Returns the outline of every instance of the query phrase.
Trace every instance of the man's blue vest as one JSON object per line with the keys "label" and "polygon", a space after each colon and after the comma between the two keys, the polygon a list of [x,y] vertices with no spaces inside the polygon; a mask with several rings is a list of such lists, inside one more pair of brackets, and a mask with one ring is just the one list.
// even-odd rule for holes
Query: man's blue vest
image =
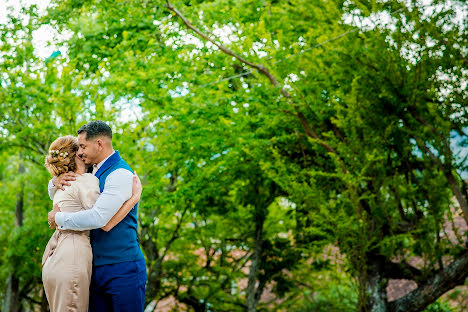
{"label": "man's blue vest", "polygon": [[[96,266],[119,263],[144,259],[143,255],[140,248],[137,235],[137,204],[120,223],[117,224],[111,231],[107,232],[100,229],[91,230],[91,244],[93,252],[93,265]],[[128,164],[122,159],[117,150],[115,153],[108,158],[95,174],[99,180],[100,192],[103,192],[107,176],[112,172],[117,169],[123,168],[133,172]]]}

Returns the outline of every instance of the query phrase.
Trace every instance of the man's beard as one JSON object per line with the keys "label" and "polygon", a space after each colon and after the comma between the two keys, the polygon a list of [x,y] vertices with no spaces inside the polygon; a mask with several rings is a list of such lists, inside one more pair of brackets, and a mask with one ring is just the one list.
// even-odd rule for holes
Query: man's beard
{"label": "man's beard", "polygon": [[87,169],[89,167],[87,166],[91,166],[93,165],[91,161],[87,158],[84,158],[80,157],[80,158],[84,163]]}

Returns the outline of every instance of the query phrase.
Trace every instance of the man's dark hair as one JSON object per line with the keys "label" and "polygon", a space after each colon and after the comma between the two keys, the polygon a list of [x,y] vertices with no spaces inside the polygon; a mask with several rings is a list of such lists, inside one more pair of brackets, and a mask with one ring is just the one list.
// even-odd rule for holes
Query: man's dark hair
{"label": "man's dark hair", "polygon": [[79,134],[85,132],[86,132],[86,140],[89,140],[96,137],[100,136],[104,136],[108,137],[112,140],[112,131],[109,125],[108,126],[105,122],[98,120],[96,121],[92,121],[82,126],[77,132]]}

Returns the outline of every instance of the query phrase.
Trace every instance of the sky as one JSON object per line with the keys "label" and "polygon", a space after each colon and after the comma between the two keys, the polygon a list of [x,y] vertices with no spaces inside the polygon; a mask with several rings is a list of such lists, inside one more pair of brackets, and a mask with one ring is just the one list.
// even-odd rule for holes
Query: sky
{"label": "sky", "polygon": [[[44,59],[50,56],[55,51],[58,49],[57,45],[53,43],[58,41],[59,35],[50,25],[44,25],[33,33],[33,45],[35,49],[35,55],[40,58]],[[28,7],[33,4],[37,5],[40,14],[44,14],[51,0],[0,0],[0,24],[7,22],[7,16],[10,12],[17,16],[22,7]],[[5,9],[9,6],[12,11]]]}

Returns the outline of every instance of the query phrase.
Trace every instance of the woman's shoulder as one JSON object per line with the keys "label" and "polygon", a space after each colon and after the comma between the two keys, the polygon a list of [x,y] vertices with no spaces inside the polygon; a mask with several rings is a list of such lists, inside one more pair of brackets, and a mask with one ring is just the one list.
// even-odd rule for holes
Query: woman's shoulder
{"label": "woman's shoulder", "polygon": [[96,190],[99,191],[99,181],[97,177],[96,178],[93,174],[87,173],[83,173],[85,174],[81,174],[77,175],[74,187],[76,194],[89,193],[87,192],[92,191]]}
{"label": "woman's shoulder", "polygon": [[79,175],[77,175],[82,177],[89,178],[98,179],[94,174],[90,173],[84,173]]}
{"label": "woman's shoulder", "polygon": [[93,183],[93,184],[97,183],[97,184],[99,183],[99,179],[94,175],[90,173],[85,173],[83,174],[77,175],[76,181],[81,184],[82,183],[86,184],[89,183]]}

